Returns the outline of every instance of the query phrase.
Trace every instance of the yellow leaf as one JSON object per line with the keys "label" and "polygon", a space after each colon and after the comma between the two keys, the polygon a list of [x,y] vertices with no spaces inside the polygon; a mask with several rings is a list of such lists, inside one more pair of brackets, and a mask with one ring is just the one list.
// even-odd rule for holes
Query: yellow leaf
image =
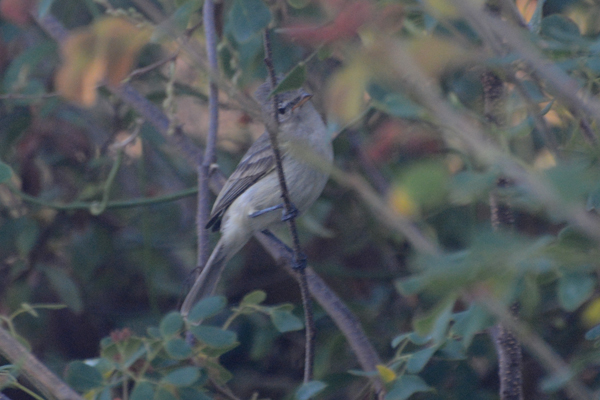
{"label": "yellow leaf", "polygon": [[377,365],[376,367],[380,376],[384,382],[388,383],[396,379],[396,374],[394,371],[383,365]]}
{"label": "yellow leaf", "polygon": [[534,169],[539,170],[544,170],[549,169],[556,166],[556,160],[554,156],[548,149],[544,148],[539,153],[536,157],[534,161]]}
{"label": "yellow leaf", "polygon": [[353,60],[343,69],[337,73],[329,87],[328,92],[328,102],[330,114],[335,115],[340,123],[346,123],[355,118],[363,109],[365,102],[365,91],[370,78],[370,70],[368,65],[360,56]]}
{"label": "yellow leaf", "polygon": [[581,316],[582,322],[588,327],[592,327],[600,323],[600,298],[597,298],[589,302]]}
{"label": "yellow leaf", "polygon": [[389,199],[389,204],[392,209],[398,213],[402,215],[412,217],[420,215],[420,208],[413,198],[404,187],[398,186],[392,190]]}
{"label": "yellow leaf", "polygon": [[429,37],[422,37],[411,40],[409,49],[417,63],[426,74],[432,77],[437,77],[450,67],[462,64],[469,61],[473,57],[468,50],[455,41],[440,37],[427,36]]}
{"label": "yellow leaf", "polygon": [[459,12],[455,6],[450,2],[446,0],[427,0],[425,3],[428,10],[430,12],[439,18],[441,17],[450,18],[455,18],[459,17]]}
{"label": "yellow leaf", "polygon": [[66,40],[63,46],[63,64],[56,76],[56,85],[58,90],[65,98],[86,106],[92,106],[96,99],[96,87],[105,80],[111,85],[116,86],[127,76],[140,50],[147,43],[151,32],[147,29],[139,29],[124,18],[105,18],[88,27],[75,32]]}

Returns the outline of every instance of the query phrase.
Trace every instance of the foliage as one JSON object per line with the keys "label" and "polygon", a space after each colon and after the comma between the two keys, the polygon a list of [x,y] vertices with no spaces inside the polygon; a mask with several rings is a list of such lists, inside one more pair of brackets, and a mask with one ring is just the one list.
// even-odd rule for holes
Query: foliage
{"label": "foliage", "polygon": [[[518,321],[531,346],[526,349],[525,398],[562,398],[574,380],[597,392],[600,379],[597,371],[600,318],[598,259],[600,186],[599,149],[600,5],[584,0],[517,0],[509,10],[484,1],[342,0],[226,0],[217,4],[217,22],[221,119],[218,162],[227,173],[263,128],[247,95],[266,77],[262,38],[263,29],[272,29],[274,65],[285,77],[273,93],[303,86],[315,95],[312,102],[326,115],[329,132],[335,140],[336,168],[322,197],[300,222],[300,235],[310,263],[358,317],[382,361],[375,371],[358,370],[357,361],[325,309],[317,308],[317,352],[314,381],[301,385],[302,323],[289,303],[298,302],[296,285],[252,242],[229,263],[222,287],[227,297],[213,297],[200,302],[185,319],[175,310],[196,261],[195,211],[196,171],[174,138],[179,127],[195,144],[204,142],[209,74],[205,64],[201,1],[58,0],[0,1],[0,321],[86,398],[205,399],[229,385],[240,397],[305,398],[349,398],[375,396],[368,383],[380,378],[387,390],[386,399],[486,399],[497,395],[497,358],[488,332],[514,303],[520,306]],[[125,81],[136,94],[150,99],[168,119],[168,136],[149,120],[139,120],[140,108],[118,93]],[[19,364],[0,363],[0,385],[34,393],[20,377]],[[508,205],[516,217],[513,228],[492,228],[493,201]],[[40,29],[42,16],[54,16],[69,32],[61,44]],[[484,74],[501,79],[505,93],[491,112]],[[559,372],[537,351],[542,347],[567,365]],[[62,303],[68,308],[38,312],[37,303]],[[26,313],[37,318],[14,318]]]}

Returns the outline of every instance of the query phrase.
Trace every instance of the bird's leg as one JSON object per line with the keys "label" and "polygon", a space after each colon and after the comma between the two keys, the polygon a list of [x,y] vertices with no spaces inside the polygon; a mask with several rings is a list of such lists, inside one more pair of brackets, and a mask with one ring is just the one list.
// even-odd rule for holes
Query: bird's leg
{"label": "bird's leg", "polygon": [[252,218],[254,218],[267,213],[273,211],[283,208],[283,204],[278,204],[278,205],[270,207],[254,212],[249,215]]}
{"label": "bird's leg", "polygon": [[[254,218],[267,213],[273,211],[284,208],[284,204],[279,204],[274,206],[263,209],[249,214],[250,218]],[[291,203],[291,208],[288,213],[288,211],[284,209],[282,216],[282,221],[287,221],[298,216],[299,212],[297,208]]]}

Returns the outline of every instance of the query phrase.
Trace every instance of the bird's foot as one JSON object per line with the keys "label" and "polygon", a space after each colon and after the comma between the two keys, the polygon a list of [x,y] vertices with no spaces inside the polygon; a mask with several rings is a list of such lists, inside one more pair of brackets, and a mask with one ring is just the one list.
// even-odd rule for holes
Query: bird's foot
{"label": "bird's foot", "polygon": [[301,251],[298,255],[293,257],[293,261],[292,268],[297,271],[306,269],[307,263],[307,259],[306,255],[302,252]]}
{"label": "bird's foot", "polygon": [[285,210],[284,208],[284,211],[282,215],[282,221],[286,222],[292,219],[293,219],[297,218],[299,214],[299,210],[297,209],[293,203],[290,203],[290,210]]}

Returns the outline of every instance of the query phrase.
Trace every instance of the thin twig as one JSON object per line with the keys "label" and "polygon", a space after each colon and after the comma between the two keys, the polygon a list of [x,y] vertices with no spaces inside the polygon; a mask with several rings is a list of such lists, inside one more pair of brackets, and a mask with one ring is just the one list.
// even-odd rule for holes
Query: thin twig
{"label": "thin twig", "polygon": [[39,100],[57,97],[60,94],[53,92],[52,93],[32,94],[11,93],[0,95],[0,100]]}
{"label": "thin twig", "polygon": [[[277,173],[281,190],[281,194],[287,215],[291,217],[287,219],[288,226],[292,237],[294,254],[294,258],[296,265],[296,269],[299,279],[299,283],[305,316],[305,325],[306,341],[304,375],[304,384],[312,380],[313,373],[314,353],[314,340],[315,332],[312,306],[305,274],[306,261],[301,249],[299,238],[297,232],[294,213],[294,207],[290,198],[283,169],[281,155],[278,145],[278,141],[277,134],[279,129],[278,108],[278,95],[273,95],[273,101],[274,105],[273,110],[274,115],[273,124],[269,118],[264,122],[270,138],[271,144],[275,158]],[[268,27],[264,32],[264,43],[265,61],[269,74],[272,91],[277,85],[277,81],[272,59],[270,37]]]}
{"label": "thin twig", "polygon": [[[146,206],[175,201],[187,197],[196,195],[198,188],[190,188],[169,194],[160,196],[127,200],[117,201],[110,201],[105,204],[105,209],[131,208],[135,207]],[[29,195],[21,191],[13,185],[9,183],[5,186],[13,193],[24,201],[32,204],[57,210],[89,210],[96,202],[83,202],[77,201],[70,203],[63,204],[46,201],[37,197]]]}
{"label": "thin twig", "polygon": [[[335,294],[309,265],[305,270],[306,278],[310,292],[315,299],[332,319],[343,333],[350,346],[356,355],[360,365],[364,371],[371,372],[376,371],[376,366],[383,364],[377,353],[365,334],[359,320],[352,312]],[[266,230],[255,235],[256,239],[262,244],[279,265],[283,265],[288,272],[298,280],[299,276],[295,271],[293,262],[294,258],[293,251],[270,232]],[[369,378],[381,398],[385,393],[385,387],[378,374]]]}
{"label": "thin twig", "polygon": [[[381,364],[378,356],[361,327],[360,322],[319,276],[309,269],[307,273],[309,290],[314,297],[331,317],[347,340],[356,355],[363,370],[367,372],[376,372],[376,365]],[[129,84],[122,84],[113,92],[123,101],[132,107],[158,130],[171,144],[175,145],[188,161],[196,161],[198,152],[196,147],[183,132],[180,128],[176,130],[174,137],[167,137],[169,121],[161,109],[151,103]],[[268,241],[261,241],[266,250],[274,257],[285,265],[292,276],[297,277],[296,272],[292,269],[293,257],[291,251],[283,254],[281,249],[286,246],[275,238]],[[49,14],[42,18],[35,18],[39,25],[53,38],[60,43],[66,39],[68,32],[57,19]],[[214,193],[219,193],[225,181],[221,172],[211,173],[210,185]],[[129,206],[136,206],[130,202],[144,203],[164,199],[168,202],[167,196],[126,202],[109,202],[106,207]],[[370,378],[381,397],[385,393],[383,384],[377,375]],[[242,102],[242,106],[250,115],[260,117],[256,104],[252,102],[252,107],[244,108],[247,102]],[[23,195],[24,200],[39,203],[37,198]],[[182,192],[176,195],[186,196],[189,194]],[[423,233],[412,232],[417,237]],[[265,237],[259,233],[258,238]],[[0,352],[2,346],[0,342]]]}
{"label": "thin twig", "polygon": [[159,68],[168,63],[172,61],[176,60],[179,54],[177,53],[157,61],[145,67],[139,68],[133,71],[128,75],[127,80],[130,80],[141,75],[143,75],[155,69]]}

